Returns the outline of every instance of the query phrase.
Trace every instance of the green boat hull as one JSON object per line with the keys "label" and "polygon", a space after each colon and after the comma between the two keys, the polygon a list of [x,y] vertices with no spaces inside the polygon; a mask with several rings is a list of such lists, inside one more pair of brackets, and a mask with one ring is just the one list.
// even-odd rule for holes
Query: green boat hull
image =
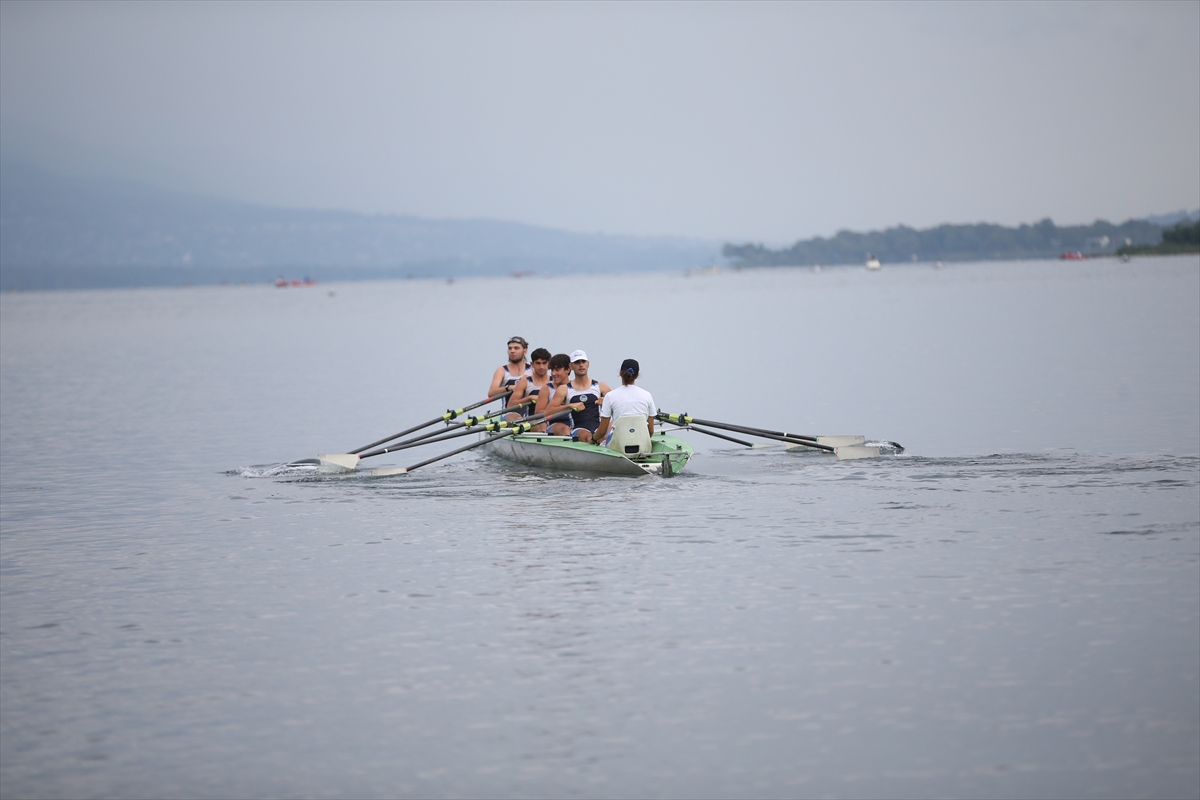
{"label": "green boat hull", "polygon": [[653,453],[629,457],[605,447],[573,441],[568,437],[560,437],[534,433],[503,437],[485,446],[486,450],[503,459],[534,467],[577,472],[588,472],[617,475],[638,476],[654,473],[669,476],[683,470],[693,453],[692,447],[684,440],[662,433],[656,433],[652,438]]}

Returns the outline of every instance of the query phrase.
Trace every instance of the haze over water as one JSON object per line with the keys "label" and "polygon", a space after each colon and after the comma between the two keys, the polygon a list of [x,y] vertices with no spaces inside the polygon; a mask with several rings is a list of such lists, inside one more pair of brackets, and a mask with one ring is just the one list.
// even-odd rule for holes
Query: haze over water
{"label": "haze over water", "polygon": [[[1200,258],[1116,260],[839,269],[340,284],[278,291],[267,286],[4,294],[0,304],[0,792],[6,797],[528,796],[1175,797],[1200,795]],[[613,383],[621,358],[640,360],[643,385],[666,411],[807,433],[856,434],[903,443],[904,455],[852,462],[770,448],[750,450],[690,433],[698,454],[674,479],[589,477],[530,471],[472,452],[401,477],[322,477],[270,469],[271,464],[352,448],[480,398],[513,333],[556,352],[587,349],[595,376]],[[408,465],[450,447],[440,444],[378,464]]]}

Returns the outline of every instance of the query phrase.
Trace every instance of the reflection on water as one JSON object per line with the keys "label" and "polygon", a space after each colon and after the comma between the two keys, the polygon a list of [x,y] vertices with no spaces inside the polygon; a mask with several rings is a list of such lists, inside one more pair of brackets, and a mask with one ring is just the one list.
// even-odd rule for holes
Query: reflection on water
{"label": "reflection on water", "polygon": [[[0,791],[7,796],[1195,796],[1200,789],[1200,463],[1197,367],[1181,362],[1148,389],[1106,394],[1104,380],[1075,371],[1116,322],[1092,318],[1117,305],[1137,316],[1141,284],[1103,265],[1069,266],[1027,302],[1029,265],[978,265],[938,272],[938,285],[924,273],[731,275],[719,293],[694,280],[682,288],[698,317],[610,347],[643,354],[648,388],[683,411],[778,428],[797,426],[769,400],[787,396],[819,410],[841,396],[863,419],[799,420],[807,429],[901,440],[905,454],[855,462],[774,447],[749,450],[696,438],[697,456],[673,479],[550,475],[472,453],[399,476],[333,475],[281,465],[384,433],[481,391],[496,354],[472,355],[477,343],[512,335],[477,321],[506,285],[449,296],[474,282],[339,287],[336,300],[234,290],[64,293],[3,298],[0,454]],[[1002,298],[1014,314],[1053,300],[1058,320],[1026,315],[1032,334],[1001,315],[970,333],[984,358],[943,382],[923,324],[868,315],[841,339],[825,338],[827,366],[859,360],[877,380],[876,341],[905,363],[883,386],[778,369],[778,350],[821,333],[822,315],[789,319],[790,338],[775,337],[777,298],[812,292],[832,303],[932,305]],[[1160,300],[1155,320],[1103,358],[1117,375],[1138,376],[1145,361],[1200,350],[1196,260],[1174,260],[1146,279]],[[725,343],[705,356],[765,377],[766,394],[734,400],[674,370],[668,334],[708,344],[711,319],[726,320]],[[1057,383],[1065,398],[1033,400],[1054,364],[1001,357],[1006,343],[1054,339],[1066,317],[1076,329],[1047,350],[1048,363],[1069,356],[1080,384]],[[459,318],[440,354],[404,351],[378,333],[399,312],[410,327]],[[1005,411],[977,404],[981,385],[1004,386]],[[334,324],[319,333],[283,323],[317,315]],[[753,301],[754,314],[729,317],[726,299]],[[578,278],[568,289],[603,291],[605,278]],[[646,275],[649,290],[683,279]],[[909,416],[864,410],[899,403]],[[464,385],[454,375],[475,358]]]}

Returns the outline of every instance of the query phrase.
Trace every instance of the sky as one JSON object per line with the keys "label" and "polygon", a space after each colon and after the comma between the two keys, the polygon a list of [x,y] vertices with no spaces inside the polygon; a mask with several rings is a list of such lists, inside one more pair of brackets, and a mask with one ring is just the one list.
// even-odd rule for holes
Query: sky
{"label": "sky", "polygon": [[1052,217],[1060,226],[1200,208],[1200,2],[1065,3],[448,3],[192,3],[0,2],[0,6],[0,151],[72,175],[110,175],[247,202],[441,218],[491,218],[580,231],[784,244],[837,231],[974,222],[1012,225]]}

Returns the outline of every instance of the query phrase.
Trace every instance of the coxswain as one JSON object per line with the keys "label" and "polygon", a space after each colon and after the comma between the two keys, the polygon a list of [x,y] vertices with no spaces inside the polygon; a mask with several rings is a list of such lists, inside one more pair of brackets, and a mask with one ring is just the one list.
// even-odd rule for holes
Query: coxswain
{"label": "coxswain", "polygon": [[647,419],[648,431],[651,436],[654,432],[654,421],[658,410],[650,393],[634,384],[640,373],[639,363],[633,359],[625,359],[622,363],[620,369],[621,386],[607,393],[600,411],[600,424],[593,437],[594,443],[607,445],[612,433],[612,422],[624,416],[631,415],[643,416]]}
{"label": "coxswain", "polygon": [[531,373],[531,365],[525,360],[528,344],[524,337],[514,336],[508,340],[507,348],[508,354],[508,363],[497,368],[488,391],[487,397],[493,397],[513,388],[517,382]]}

